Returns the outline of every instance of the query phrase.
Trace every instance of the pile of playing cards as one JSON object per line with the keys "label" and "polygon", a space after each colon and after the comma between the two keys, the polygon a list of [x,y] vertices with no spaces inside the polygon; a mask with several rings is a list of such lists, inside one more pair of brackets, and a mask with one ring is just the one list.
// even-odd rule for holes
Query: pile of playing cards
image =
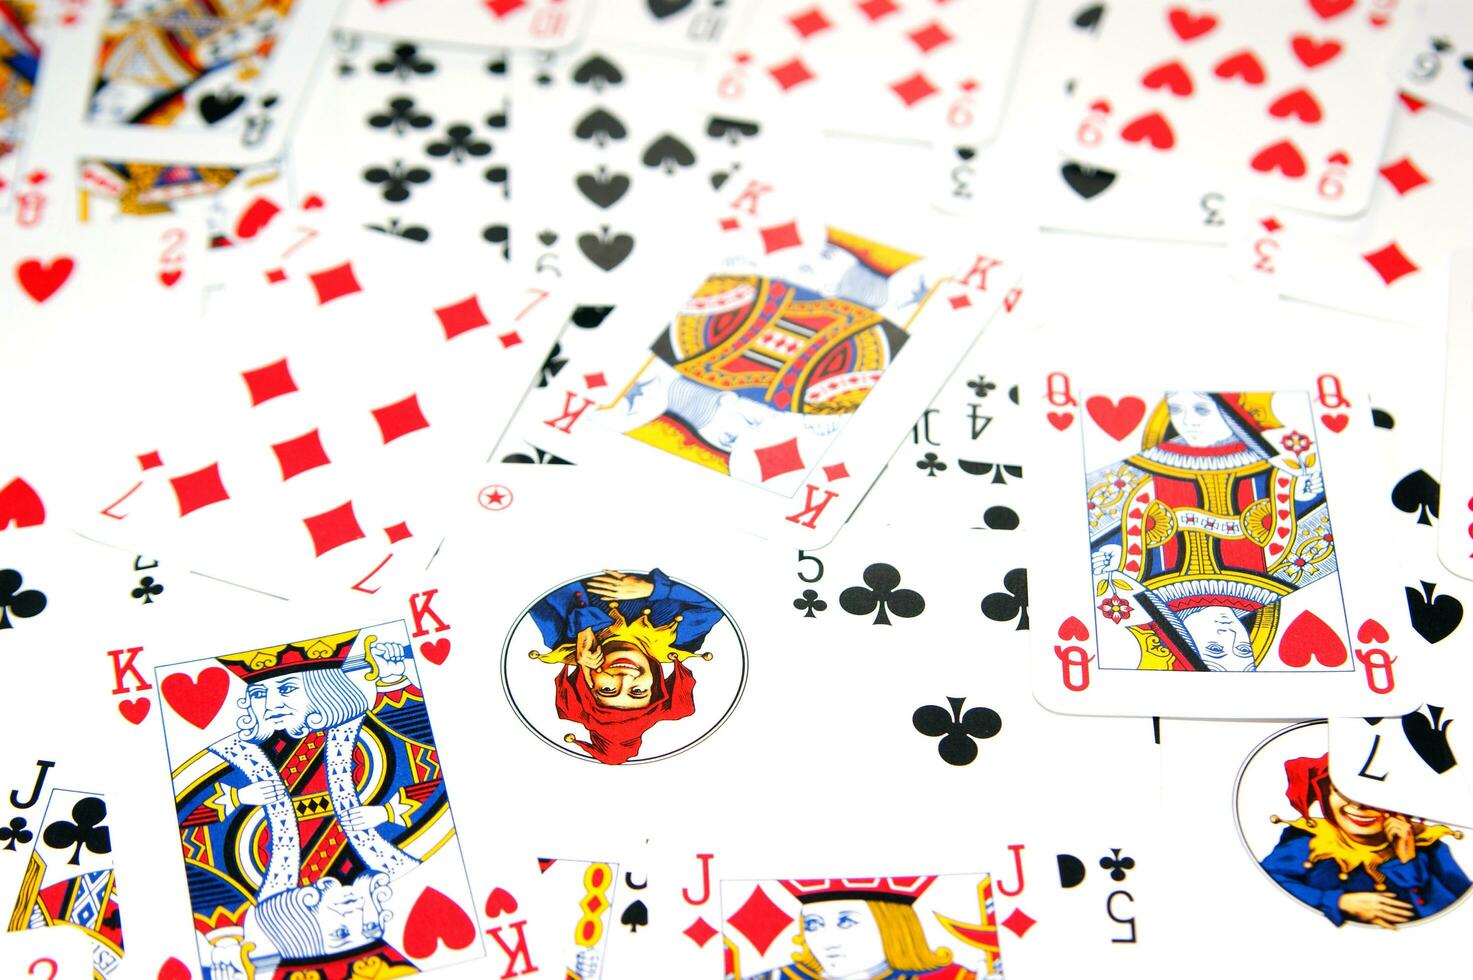
{"label": "pile of playing cards", "polygon": [[409,976],[607,980],[1006,980],[1293,977],[1467,968],[1473,886],[1473,504],[1473,3],[1447,0],[0,0],[0,671],[0,974],[42,980],[385,980]]}

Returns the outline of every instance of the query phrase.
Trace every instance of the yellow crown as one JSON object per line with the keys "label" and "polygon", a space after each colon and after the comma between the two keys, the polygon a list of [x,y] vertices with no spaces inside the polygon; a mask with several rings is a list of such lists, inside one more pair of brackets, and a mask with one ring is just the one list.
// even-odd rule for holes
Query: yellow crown
{"label": "yellow crown", "polygon": [[[682,616],[677,615],[668,623],[657,626],[650,621],[650,609],[644,609],[639,617],[631,621],[626,620],[614,601],[608,604],[609,614],[613,622],[598,632],[595,637],[600,647],[615,642],[625,643],[641,652],[652,661],[659,662],[683,661],[692,657],[710,661],[712,654],[677,649],[673,646]],[[531,650],[529,657],[548,663],[561,663],[576,659],[576,645],[572,642],[564,642],[544,654]]]}

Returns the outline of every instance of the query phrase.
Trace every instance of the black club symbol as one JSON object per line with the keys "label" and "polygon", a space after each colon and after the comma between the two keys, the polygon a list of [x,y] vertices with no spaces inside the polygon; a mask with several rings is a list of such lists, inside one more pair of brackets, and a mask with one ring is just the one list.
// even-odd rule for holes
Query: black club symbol
{"label": "black club symbol", "polygon": [[0,629],[14,628],[10,616],[20,619],[35,617],[45,609],[47,602],[45,594],[35,589],[22,590],[23,575],[14,569],[0,569]]}
{"label": "black club symbol", "polygon": [[27,827],[27,821],[24,817],[16,816],[10,820],[8,827],[0,827],[0,839],[5,841],[5,850],[14,851],[17,844],[25,844],[32,840],[33,834]]}
{"label": "black club symbol", "polygon": [[73,805],[71,813],[72,821],[58,820],[49,825],[43,833],[43,841],[49,846],[56,849],[74,848],[68,864],[77,865],[83,848],[91,853],[100,855],[111,853],[110,830],[102,824],[107,814],[105,802],[100,797],[84,797]]}
{"label": "black club symbol", "polygon": [[968,381],[967,386],[972,389],[975,395],[980,398],[986,398],[989,392],[996,388],[996,384],[986,379],[985,375]]}
{"label": "black club symbol", "polygon": [[815,613],[825,611],[828,607],[828,603],[819,597],[815,589],[805,589],[799,598],[793,600],[794,608],[804,612],[804,618],[815,618]]}
{"label": "black club symbol", "polygon": [[364,178],[370,183],[383,185],[382,195],[385,200],[392,203],[399,203],[408,199],[412,192],[412,185],[426,183],[431,180],[432,174],[428,169],[417,167],[405,167],[401,161],[396,160],[389,168],[375,166],[364,171]]}
{"label": "black club symbol", "polygon": [[926,471],[927,478],[934,478],[939,471],[944,471],[948,468],[948,464],[940,460],[936,453],[926,452],[924,457],[916,462],[916,468]]}
{"label": "black club symbol", "polygon": [[158,582],[151,576],[145,576],[140,579],[138,587],[131,590],[131,597],[142,600],[143,604],[152,604],[154,596],[162,594],[165,590],[164,584]]}
{"label": "black club symbol", "polygon": [[977,740],[992,738],[1001,731],[1002,719],[993,709],[986,707],[974,707],[963,713],[961,709],[965,702],[965,698],[947,696],[950,711],[938,705],[925,705],[916,709],[912,718],[913,725],[918,732],[929,737],[940,737],[936,750],[943,760],[952,766],[965,766],[975,761],[978,755]]}
{"label": "black club symbol", "polygon": [[412,76],[433,74],[436,68],[434,63],[420,56],[416,45],[412,43],[399,43],[393,48],[391,56],[375,62],[372,67],[375,72],[382,75],[395,75],[402,80],[408,81]]}
{"label": "black club symbol", "polygon": [[368,119],[369,125],[377,129],[392,129],[396,135],[403,135],[410,129],[426,129],[435,122],[432,116],[419,110],[416,106],[414,99],[402,96],[391,99],[386,109],[370,115]]}
{"label": "black club symbol", "polygon": [[902,576],[894,566],[883,563],[873,563],[865,569],[862,576],[865,585],[846,588],[840,595],[840,606],[852,615],[866,615],[875,611],[874,625],[891,625],[888,612],[905,619],[920,616],[925,607],[925,599],[915,590],[897,588]]}
{"label": "black club symbol", "polygon": [[1136,861],[1130,856],[1122,856],[1120,848],[1111,848],[1111,855],[1104,856],[1099,859],[1100,868],[1107,870],[1111,879],[1117,882],[1121,882],[1125,880],[1129,871],[1135,868]]}
{"label": "black club symbol", "polygon": [[491,153],[492,145],[487,141],[475,138],[471,126],[457,123],[448,127],[443,138],[427,144],[426,152],[435,157],[449,157],[451,161],[458,164],[463,162],[469,157],[481,157]]}

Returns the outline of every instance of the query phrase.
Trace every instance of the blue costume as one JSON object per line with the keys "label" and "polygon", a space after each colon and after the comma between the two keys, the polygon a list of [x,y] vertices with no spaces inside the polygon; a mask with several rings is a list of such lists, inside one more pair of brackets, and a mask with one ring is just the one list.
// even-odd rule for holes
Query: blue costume
{"label": "blue costume", "polygon": [[[1336,860],[1328,858],[1316,860],[1309,869],[1311,834],[1291,825],[1285,829],[1278,844],[1261,863],[1265,871],[1282,887],[1299,900],[1320,911],[1338,927],[1347,917],[1337,904],[1343,894],[1377,891],[1376,882],[1363,865],[1354,866],[1342,881]],[[1426,918],[1437,914],[1452,904],[1470,888],[1470,880],[1455,861],[1446,843],[1439,840],[1427,845],[1418,845],[1413,860],[1408,863],[1393,857],[1378,866],[1377,871],[1385,879],[1383,893],[1412,905],[1414,918]]]}

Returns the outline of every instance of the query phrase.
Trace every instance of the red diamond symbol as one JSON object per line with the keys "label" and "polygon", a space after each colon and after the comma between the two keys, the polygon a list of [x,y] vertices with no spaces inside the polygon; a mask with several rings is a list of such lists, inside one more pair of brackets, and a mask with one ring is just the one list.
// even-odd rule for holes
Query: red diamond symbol
{"label": "red diamond symbol", "polygon": [[485,0],[485,5],[489,12],[499,19],[525,6],[526,0]]}
{"label": "red diamond symbol", "polygon": [[137,459],[141,469],[145,471],[162,465],[161,455],[157,451],[153,451],[138,456]]}
{"label": "red diamond symbol", "polygon": [[1021,938],[1037,921],[1020,909],[1015,909],[1000,923],[1005,927]]}
{"label": "red diamond symbol", "polygon": [[754,453],[759,465],[761,478],[763,482],[778,476],[801,469],[805,466],[800,454],[795,437],[774,445],[757,449]]}
{"label": "red diamond symbol", "polygon": [[418,404],[417,395],[413,394],[393,404],[372,410],[373,415],[381,431],[384,444],[415,431],[429,427],[429,423],[425,418]]}
{"label": "red diamond symbol", "polygon": [[294,392],[298,390],[292,377],[285,357],[275,362],[253,370],[242,372],[242,377],[249,390],[252,406],[258,405],[270,399]]}
{"label": "red diamond symbol", "polygon": [[954,309],[961,309],[972,305],[972,301],[966,293],[961,293],[951,297],[947,300]]}
{"label": "red diamond symbol", "polygon": [[1396,162],[1383,166],[1380,172],[1400,195],[1404,195],[1411,190],[1417,187],[1430,182],[1429,178],[1415,165],[1409,157],[1404,157]]}
{"label": "red diamond symbol", "polygon": [[872,22],[894,13],[899,9],[898,4],[891,0],[864,0],[856,5],[861,12]]}
{"label": "red diamond symbol", "polygon": [[733,56],[733,60],[738,64],[744,65],[749,63],[752,59],[752,56],[749,52],[743,51],[737,53]]}
{"label": "red diamond symbol", "polygon": [[969,93],[979,88],[981,84],[972,78],[964,78],[959,84],[959,88],[963,91]]}
{"label": "red diamond symbol", "polygon": [[682,932],[699,947],[703,948],[717,932],[703,917],[699,917]]}
{"label": "red diamond symbol", "polygon": [[275,268],[267,271],[264,275],[269,284],[276,284],[284,281],[287,277],[285,271],[279,268]]}
{"label": "red diamond symbol", "polygon": [[208,466],[189,474],[174,478],[169,481],[174,491],[179,505],[181,517],[211,504],[229,499],[229,495],[220,478],[218,463],[213,463]]}
{"label": "red diamond symbol", "polygon": [[1275,217],[1271,216],[1261,220],[1261,224],[1268,232],[1273,233],[1279,231],[1283,226]]}
{"label": "red diamond symbol", "polygon": [[791,221],[785,224],[761,229],[760,232],[765,252],[769,254],[782,249],[798,246],[802,244],[796,221]]}
{"label": "red diamond symbol", "polygon": [[390,544],[393,544],[412,537],[412,533],[405,522],[401,522],[384,529],[384,532]]}
{"label": "red diamond symbol", "polygon": [[843,462],[829,465],[823,467],[823,471],[827,480],[831,482],[844,478],[846,478],[850,475],[845,464]]}
{"label": "red diamond symbol", "polygon": [[603,387],[607,384],[606,378],[603,372],[594,372],[584,375],[584,382],[586,387],[590,389],[595,389]]}
{"label": "red diamond symbol", "polygon": [[310,274],[308,277],[317,293],[319,305],[323,305],[336,299],[361,291],[362,287],[357,281],[350,262],[346,262],[338,266]]}
{"label": "red diamond symbol", "polygon": [[366,537],[354,515],[351,500],[343,504],[333,509],[311,517],[305,518],[303,522],[313,541],[315,556],[318,557],[346,543]]}
{"label": "red diamond symbol", "polygon": [[831,27],[832,23],[817,6],[788,17],[788,21],[797,32],[801,38],[806,39]]}
{"label": "red diamond symbol", "polygon": [[737,911],[727,919],[727,923],[751,943],[760,955],[765,955],[772,943],[793,920],[791,916],[773,902],[759,885]]}
{"label": "red diamond symbol", "polygon": [[786,91],[815,77],[798,56],[768,69],[770,75],[782,90]]}
{"label": "red diamond symbol", "polygon": [[1409,274],[1418,271],[1419,267],[1406,256],[1396,242],[1392,241],[1379,250],[1362,254],[1364,258],[1384,281],[1387,286]]}
{"label": "red diamond symbol", "polygon": [[330,461],[321,443],[319,430],[314,429],[298,437],[273,445],[272,449],[276,455],[281,468],[283,481],[288,480],[295,475],[320,466],[327,465]]}
{"label": "red diamond symbol", "polygon": [[953,36],[937,20],[906,34],[922,53],[928,53],[935,48],[952,40]]}
{"label": "red diamond symbol", "polygon": [[912,75],[889,86],[908,107],[933,95],[940,90],[919,71]]}
{"label": "red diamond symbol", "polygon": [[511,331],[500,335],[497,338],[505,350],[523,343],[522,339],[517,331]]}
{"label": "red diamond symbol", "polygon": [[483,313],[477,297],[473,295],[461,301],[433,310],[441,323],[447,340],[474,329],[488,325],[489,321]]}
{"label": "red diamond symbol", "polygon": [[731,217],[724,217],[719,222],[719,226],[722,231],[730,231],[738,229],[740,226],[738,219]]}

